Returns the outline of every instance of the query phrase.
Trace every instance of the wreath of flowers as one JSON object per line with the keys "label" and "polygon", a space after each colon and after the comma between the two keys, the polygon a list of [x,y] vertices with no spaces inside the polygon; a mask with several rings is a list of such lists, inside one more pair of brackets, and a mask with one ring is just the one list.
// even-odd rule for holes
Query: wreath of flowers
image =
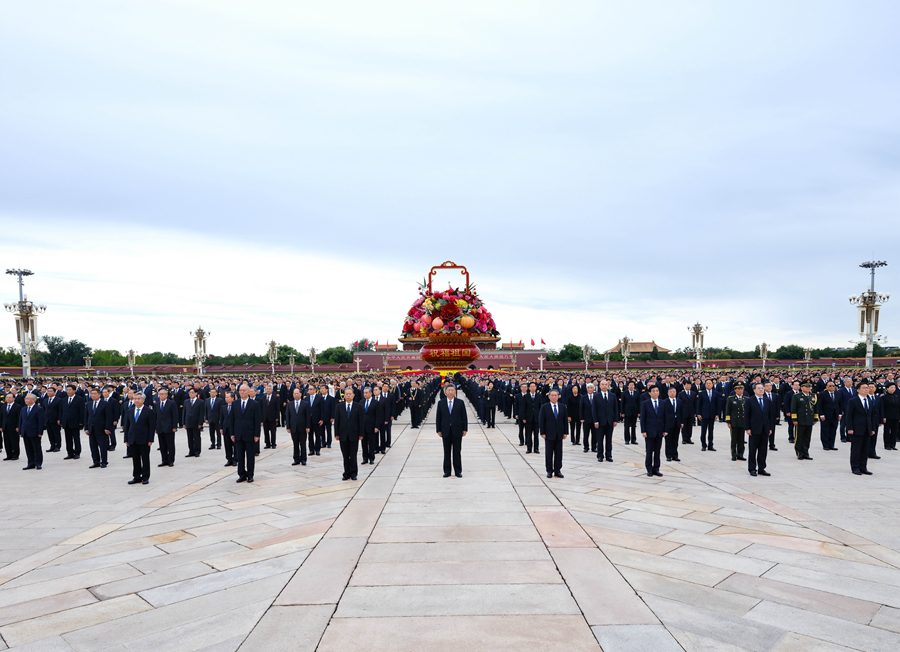
{"label": "wreath of flowers", "polygon": [[491,314],[478,296],[474,286],[470,285],[463,289],[452,288],[442,291],[429,291],[426,284],[419,284],[419,295],[405,318],[402,329],[402,337],[423,337],[437,333],[450,333],[499,336]]}

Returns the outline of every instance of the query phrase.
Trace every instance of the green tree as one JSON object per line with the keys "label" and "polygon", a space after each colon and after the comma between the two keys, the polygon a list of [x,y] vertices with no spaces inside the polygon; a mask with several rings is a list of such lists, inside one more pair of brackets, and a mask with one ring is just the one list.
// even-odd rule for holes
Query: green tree
{"label": "green tree", "polygon": [[46,350],[43,354],[44,359],[43,364],[50,367],[63,366],[74,366],[81,367],[85,364],[83,358],[92,354],[92,349],[78,340],[66,340],[60,336],[44,336],[41,340]]}
{"label": "green tree", "polygon": [[370,341],[368,337],[362,337],[357,340],[355,344],[351,344],[350,348],[350,352],[374,351],[374,342]]}
{"label": "green tree", "polygon": [[353,356],[350,350],[344,347],[331,347],[317,354],[317,364],[342,364],[351,363],[353,360]]}
{"label": "green tree", "polygon": [[127,357],[123,355],[118,351],[114,350],[95,350],[92,355],[92,366],[127,366]]}
{"label": "green tree", "polygon": [[779,360],[792,359],[804,359],[804,349],[798,345],[791,344],[779,347],[775,352],[774,357]]}
{"label": "green tree", "polygon": [[650,354],[650,359],[653,360],[658,360],[659,358],[659,351],[657,346],[654,346],[651,353]]}
{"label": "green tree", "polygon": [[16,367],[21,366],[22,362],[21,354],[19,349],[15,347],[9,347],[6,349],[0,349],[0,366],[7,367]]}
{"label": "green tree", "polygon": [[564,345],[561,349],[557,351],[553,349],[548,350],[547,357],[548,361],[575,362],[583,362],[583,352],[582,347],[571,343],[569,343]]}
{"label": "green tree", "polygon": [[305,364],[309,364],[309,358],[292,347],[288,345],[279,345],[278,348],[277,364],[282,365],[290,365],[289,355],[294,354],[295,356],[295,365]]}

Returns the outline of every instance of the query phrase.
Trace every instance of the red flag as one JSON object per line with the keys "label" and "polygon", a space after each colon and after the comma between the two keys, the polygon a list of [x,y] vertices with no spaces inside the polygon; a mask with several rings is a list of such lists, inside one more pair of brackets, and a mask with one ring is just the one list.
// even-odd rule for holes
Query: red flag
{"label": "red flag", "polygon": [[377,342],[376,340],[375,346],[377,347],[379,344],[378,340]]}
{"label": "red flag", "polygon": [[535,346],[535,342],[532,337],[531,342],[531,346]]}
{"label": "red flag", "polygon": [[358,341],[355,341],[353,344],[354,347],[358,346]]}
{"label": "red flag", "polygon": [[544,345],[546,344],[544,340],[542,338],[541,340],[541,344]]}
{"label": "red flag", "polygon": [[520,339],[519,345],[523,345],[523,341],[524,340]]}

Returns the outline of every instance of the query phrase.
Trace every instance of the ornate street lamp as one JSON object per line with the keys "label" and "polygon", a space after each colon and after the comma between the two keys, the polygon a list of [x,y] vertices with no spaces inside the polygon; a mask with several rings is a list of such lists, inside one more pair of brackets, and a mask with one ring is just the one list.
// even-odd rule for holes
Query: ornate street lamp
{"label": "ornate street lamp", "polygon": [[806,366],[807,371],[808,370],[811,358],[811,353],[812,349],[810,348],[805,348],[804,351],[804,362]]}
{"label": "ornate street lamp", "polygon": [[766,368],[766,364],[768,352],[768,347],[767,343],[763,342],[760,346],[760,353],[762,361],[762,368],[763,374],[765,374]]}
{"label": "ornate street lamp", "polygon": [[383,365],[383,369],[386,374],[388,370],[388,368],[387,370],[388,364],[388,353],[384,352],[386,353],[382,353]]}
{"label": "ornate street lamp", "polygon": [[135,364],[136,357],[136,353],[133,349],[129,349],[127,355],[128,365],[130,369],[130,373],[133,378],[134,375],[133,368]]}
{"label": "ornate street lamp", "polygon": [[31,352],[36,348],[38,339],[36,326],[37,316],[46,312],[46,305],[36,305],[27,299],[27,295],[23,295],[23,277],[34,275],[30,270],[22,269],[7,269],[6,274],[18,276],[19,296],[19,301],[15,303],[4,304],[5,309],[15,316],[17,339],[20,346],[20,353],[22,357],[23,378],[31,377]]}
{"label": "ornate street lamp", "polygon": [[543,372],[543,363],[546,358],[542,355],[538,356],[538,357],[540,364],[540,371]]}
{"label": "ornate street lamp", "polygon": [[513,369],[514,373],[517,369],[517,353],[514,349],[510,353]]}
{"label": "ornate street lamp", "polygon": [[858,307],[859,319],[859,335],[865,335],[866,340],[866,369],[872,370],[873,366],[873,353],[875,337],[878,331],[878,324],[881,304],[885,303],[889,300],[890,294],[879,294],[874,291],[874,285],[875,269],[888,265],[885,261],[870,261],[860,264],[860,267],[869,269],[871,274],[869,289],[857,296],[850,296],[848,301]]}
{"label": "ornate street lamp", "polygon": [[91,368],[92,362],[92,357],[90,356],[85,356],[83,357],[85,368],[89,377],[92,366]]}
{"label": "ornate street lamp", "polygon": [[311,368],[311,373],[314,374],[315,372],[316,356],[317,352],[313,346],[309,350],[309,356]]}
{"label": "ornate street lamp", "polygon": [[630,348],[630,344],[632,341],[629,337],[625,336],[619,341],[620,347],[620,352],[623,358],[625,365],[624,369],[627,373],[627,363],[631,352]]}
{"label": "ornate street lamp", "polygon": [[703,326],[698,322],[687,328],[692,335],[692,343],[691,348],[696,356],[696,363],[698,372],[702,368],[704,335],[704,334],[709,327]]}
{"label": "ornate street lamp", "polygon": [[291,371],[291,375],[293,375],[294,371],[295,361],[295,354],[291,353],[293,354],[289,354],[289,362]]}
{"label": "ornate street lamp", "polygon": [[356,364],[356,373],[359,374],[360,372],[360,368],[361,358],[357,357],[354,360]]}
{"label": "ornate street lamp", "polygon": [[604,354],[604,359],[606,370],[607,375],[608,373],[608,368],[610,356],[608,352]]}
{"label": "ornate street lamp", "polygon": [[203,330],[202,327],[199,327],[195,332],[189,333],[193,336],[194,342],[194,351],[195,365],[198,369],[198,374],[203,375],[203,363],[208,356],[206,348],[206,340],[212,333]]}
{"label": "ornate street lamp", "polygon": [[585,371],[587,373],[590,359],[591,348],[589,344],[585,344],[582,349],[583,355],[583,359],[585,363]]}
{"label": "ornate street lamp", "polygon": [[277,358],[277,343],[273,340],[267,344],[268,348],[267,352],[273,376],[275,372],[275,365]]}

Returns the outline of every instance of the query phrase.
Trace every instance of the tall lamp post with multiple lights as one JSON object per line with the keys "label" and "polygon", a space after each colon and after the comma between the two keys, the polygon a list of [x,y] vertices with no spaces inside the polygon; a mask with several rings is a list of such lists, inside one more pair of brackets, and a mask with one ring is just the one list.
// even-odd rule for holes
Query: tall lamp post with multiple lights
{"label": "tall lamp post with multiple lights", "polygon": [[293,353],[288,355],[291,372],[292,376],[294,372],[295,360],[295,353],[294,355]]}
{"label": "tall lamp post with multiple lights", "polygon": [[195,364],[200,375],[203,375],[203,363],[208,356],[206,346],[206,342],[211,333],[203,330],[202,327],[199,327],[195,332],[189,333],[193,336],[194,342],[194,352]]}
{"label": "tall lamp post with multiple lights", "polygon": [[698,371],[702,369],[703,357],[704,334],[708,328],[698,322],[687,328],[692,335],[692,343],[691,347],[696,356],[696,367]]}
{"label": "tall lamp post with multiple lights", "polygon": [[859,295],[849,297],[850,303],[858,306],[859,320],[859,335],[865,335],[866,347],[866,369],[872,370],[873,366],[873,353],[875,337],[878,331],[878,324],[881,304],[885,303],[889,300],[890,294],[879,294],[875,292],[874,287],[875,270],[888,264],[884,261],[870,261],[860,264],[861,268],[869,269],[871,274],[869,289]]}
{"label": "tall lamp post with multiple lights", "polygon": [[309,350],[309,357],[311,369],[311,373],[315,375],[316,356],[317,352],[315,348],[311,347]]}
{"label": "tall lamp post with multiple lights", "polygon": [[127,357],[128,365],[130,369],[130,374],[133,378],[134,374],[133,368],[136,360],[136,353],[133,349],[129,349],[127,353]]}
{"label": "tall lamp post with multiple lights", "polygon": [[34,275],[30,270],[22,269],[7,269],[6,274],[18,276],[19,299],[17,303],[4,304],[5,309],[14,315],[18,341],[22,358],[23,379],[31,376],[31,353],[37,344],[37,331],[36,326],[37,316],[46,312],[46,305],[36,305],[27,299],[27,296],[23,294],[23,277]]}
{"label": "tall lamp post with multiple lights", "polygon": [[270,362],[272,373],[274,376],[275,370],[275,365],[277,358],[277,343],[273,340],[267,344],[268,348],[267,353],[269,362]]}
{"label": "tall lamp post with multiple lights", "polygon": [[760,354],[762,361],[762,368],[763,374],[765,374],[768,351],[768,347],[767,343],[763,342],[760,346]]}
{"label": "tall lamp post with multiple lights", "polygon": [[627,363],[631,352],[630,345],[632,341],[629,337],[625,336],[619,341],[620,347],[620,352],[623,358],[624,362],[624,369],[627,373]]}
{"label": "tall lamp post with multiple lights", "polygon": [[809,367],[811,359],[811,353],[812,349],[808,347],[804,349],[804,360],[805,366],[808,371]]}

